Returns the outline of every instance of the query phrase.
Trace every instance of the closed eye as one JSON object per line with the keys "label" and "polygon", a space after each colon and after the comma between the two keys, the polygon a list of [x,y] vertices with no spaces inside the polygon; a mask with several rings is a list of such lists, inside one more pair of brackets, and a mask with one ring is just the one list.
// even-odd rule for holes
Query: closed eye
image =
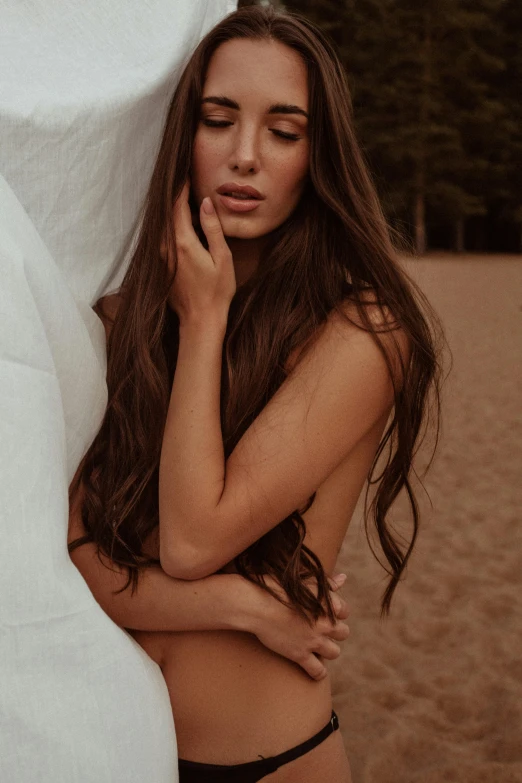
{"label": "closed eye", "polygon": [[210,127],[225,127],[229,126],[233,124],[231,121],[220,121],[208,119],[202,119],[203,124]]}
{"label": "closed eye", "polygon": [[[228,127],[234,124],[230,121],[222,120],[213,120],[208,118],[204,118],[200,121],[205,125],[209,127]],[[287,132],[276,129],[270,129],[272,133],[273,133],[281,138],[292,141],[296,141],[303,138],[297,134]]]}
{"label": "closed eye", "polygon": [[274,129],[271,129],[274,134],[279,136],[285,139],[296,141],[300,139],[301,138],[303,138],[297,134],[294,134]]}

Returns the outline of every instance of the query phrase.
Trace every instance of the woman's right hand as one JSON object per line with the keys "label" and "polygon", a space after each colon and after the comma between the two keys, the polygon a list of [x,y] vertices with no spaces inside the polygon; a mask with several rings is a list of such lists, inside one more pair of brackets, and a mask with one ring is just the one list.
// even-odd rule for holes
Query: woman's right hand
{"label": "woman's right hand", "polygon": [[[342,574],[329,579],[333,607],[336,615],[336,622],[332,623],[328,617],[320,617],[312,626],[293,609],[287,607],[261,588],[250,583],[257,592],[252,610],[254,615],[246,629],[255,634],[261,643],[271,650],[296,663],[314,680],[320,680],[327,676],[327,671],[322,659],[334,660],[340,655],[340,648],[338,642],[344,641],[349,635],[348,625],[343,621],[347,619],[349,612],[346,602],[336,592],[344,583],[346,576]],[[271,588],[284,594],[281,588],[274,580],[266,579]]]}
{"label": "woman's right hand", "polygon": [[215,313],[226,321],[229,306],[236,289],[236,282],[232,254],[225,238],[219,218],[210,197],[204,198],[200,206],[199,215],[199,223],[208,243],[208,251],[202,244],[194,228],[189,203],[190,186],[188,179],[175,203],[172,217],[175,240],[176,263],[169,253],[166,238],[161,241],[160,256],[167,262],[170,272],[177,271],[168,296],[169,306],[176,312],[181,322],[202,318],[206,321]]}

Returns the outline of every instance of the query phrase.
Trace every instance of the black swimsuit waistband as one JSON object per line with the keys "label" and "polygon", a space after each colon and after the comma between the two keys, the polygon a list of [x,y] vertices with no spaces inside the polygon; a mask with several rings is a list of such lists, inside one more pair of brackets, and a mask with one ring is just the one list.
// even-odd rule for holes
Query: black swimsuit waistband
{"label": "black swimsuit waistband", "polygon": [[[248,780],[248,773],[259,773],[251,780],[256,780],[275,771],[280,767],[296,759],[310,751],[325,740],[328,736],[339,728],[339,722],[336,714],[333,710],[330,720],[324,727],[311,738],[296,746],[275,756],[260,759],[255,761],[234,765],[219,765],[188,761],[183,759],[179,760],[180,773],[208,773],[205,779],[217,781],[219,772],[224,775],[223,779]],[[184,779],[182,774],[180,780]]]}

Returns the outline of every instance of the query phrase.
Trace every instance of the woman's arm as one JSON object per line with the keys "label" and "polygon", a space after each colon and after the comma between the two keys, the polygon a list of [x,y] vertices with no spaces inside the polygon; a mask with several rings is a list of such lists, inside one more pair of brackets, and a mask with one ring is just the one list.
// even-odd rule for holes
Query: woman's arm
{"label": "woman's arm", "polygon": [[71,558],[89,586],[96,600],[115,623],[122,627],[134,630],[155,631],[245,630],[247,602],[246,591],[239,584],[241,577],[233,574],[210,576],[204,579],[190,582],[169,577],[160,567],[146,567],[140,573],[138,587],[133,596],[129,588],[117,593],[127,582],[126,571],[102,554],[100,563],[95,543],[86,543],[71,553]]}
{"label": "woman's arm", "polygon": [[[272,398],[225,461],[219,411],[222,350],[228,304],[214,295],[205,300],[203,291],[216,289],[215,278],[228,275],[231,262],[216,212],[210,215],[201,212],[201,224],[209,242],[209,253],[203,249],[181,204],[175,215],[178,266],[174,285],[173,303],[180,320],[179,351],[163,441],[159,473],[160,556],[163,569],[175,578],[196,579],[215,572],[304,503],[369,431],[386,418],[393,404],[393,388],[386,362],[371,336],[336,314],[330,317],[310,350]],[[382,334],[383,340],[401,340],[401,332]]]}
{"label": "woman's arm", "polygon": [[[283,605],[259,587],[235,574],[217,575],[190,582],[171,578],[158,567],[142,569],[134,596],[128,588],[120,593],[114,593],[126,584],[127,579],[124,570],[102,555],[102,563],[98,557],[95,544],[87,543],[71,552],[71,559],[81,573],[99,604],[115,623],[124,628],[146,631],[179,631],[225,630],[246,631],[255,634],[265,646],[300,665],[313,679],[321,679],[327,671],[317,655],[330,659],[336,658],[340,651],[336,642],[346,639],[349,632],[344,620],[348,615],[346,604],[338,595],[332,595],[338,622],[332,623],[326,618],[322,618],[312,627],[292,610]],[[68,541],[72,541],[85,533],[79,512],[77,499],[71,510]],[[344,580],[338,578],[330,583],[336,591]]]}

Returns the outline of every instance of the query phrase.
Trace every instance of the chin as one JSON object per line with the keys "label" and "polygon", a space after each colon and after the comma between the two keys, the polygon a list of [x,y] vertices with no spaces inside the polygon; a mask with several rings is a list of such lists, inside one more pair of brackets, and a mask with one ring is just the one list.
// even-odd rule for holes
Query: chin
{"label": "chin", "polygon": [[228,231],[224,230],[224,236],[229,239],[250,240],[258,239],[263,236],[268,232],[247,231],[233,230]]}
{"label": "chin", "polygon": [[283,218],[269,220],[265,219],[256,219],[254,215],[236,216],[232,216],[229,214],[222,215],[218,210],[218,216],[221,223],[224,235],[229,238],[248,240],[258,239],[271,233],[284,223],[288,216],[285,214]]}
{"label": "chin", "polygon": [[225,237],[245,240],[252,239],[256,239],[269,233],[272,229],[271,227],[267,227],[256,225],[252,222],[250,226],[246,220],[241,221],[235,220],[225,219],[221,221],[222,227]]}

